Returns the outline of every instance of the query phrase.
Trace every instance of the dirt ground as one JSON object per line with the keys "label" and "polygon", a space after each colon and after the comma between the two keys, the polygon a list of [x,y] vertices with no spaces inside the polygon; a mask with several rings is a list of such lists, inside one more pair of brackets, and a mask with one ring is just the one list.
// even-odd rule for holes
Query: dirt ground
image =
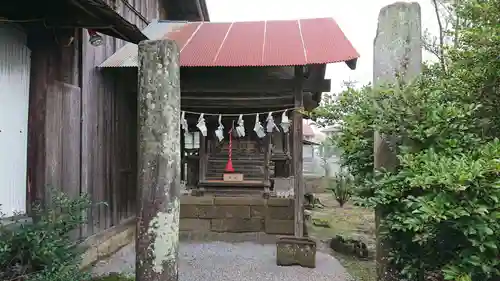
{"label": "dirt ground", "polygon": [[344,207],[340,207],[329,190],[321,193],[314,194],[321,202],[327,206],[322,209],[318,209],[312,210],[312,219],[328,220],[330,224],[330,228],[317,227],[308,222],[309,235],[314,238],[326,242],[331,238],[340,235],[347,238],[353,238],[363,242],[369,247],[370,256],[368,260],[361,260],[357,258],[340,254],[330,250],[330,254],[338,259],[350,274],[359,281],[371,281],[376,280],[376,273],[374,257],[375,253],[375,229],[374,214],[373,210],[358,207],[348,203]]}

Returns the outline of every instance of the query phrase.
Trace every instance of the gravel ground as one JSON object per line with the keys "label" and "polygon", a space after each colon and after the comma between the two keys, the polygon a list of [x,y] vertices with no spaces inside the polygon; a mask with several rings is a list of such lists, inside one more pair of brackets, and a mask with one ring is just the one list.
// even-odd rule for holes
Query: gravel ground
{"label": "gravel ground", "polygon": [[[347,281],[351,280],[343,267],[336,259],[329,255],[318,251],[316,257],[316,268],[312,269],[295,266],[284,267],[276,265],[276,245],[265,245],[248,242],[240,243],[214,242],[197,243],[193,242],[181,242],[180,249],[180,281],[232,281],[236,280],[249,281],[280,281],[284,280],[291,281]],[[96,275],[102,275],[116,272],[133,274],[135,266],[135,250],[134,245],[130,244],[119,251],[111,257],[96,264],[93,270]]]}

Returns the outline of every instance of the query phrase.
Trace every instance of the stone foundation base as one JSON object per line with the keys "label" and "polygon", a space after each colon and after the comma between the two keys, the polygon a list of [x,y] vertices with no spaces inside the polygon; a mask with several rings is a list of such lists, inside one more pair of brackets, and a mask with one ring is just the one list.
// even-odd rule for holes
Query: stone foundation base
{"label": "stone foundation base", "polygon": [[291,237],[279,237],[276,242],[277,248],[277,265],[282,266],[299,265],[304,267],[315,268],[316,250],[316,242],[309,238],[304,237],[302,238],[290,236]]}
{"label": "stone foundation base", "polygon": [[216,233],[260,233],[284,235],[292,235],[294,231],[294,200],[283,198],[264,198],[255,196],[237,197],[221,197],[205,196],[199,197],[186,195],[181,197],[180,222],[180,232],[201,233],[213,232]]}
{"label": "stone foundation base", "polygon": [[98,261],[113,254],[121,248],[129,244],[135,240],[136,224],[136,218],[132,218],[117,226],[112,227],[100,233],[90,236],[79,245],[85,250],[82,256],[81,268],[86,268]]}

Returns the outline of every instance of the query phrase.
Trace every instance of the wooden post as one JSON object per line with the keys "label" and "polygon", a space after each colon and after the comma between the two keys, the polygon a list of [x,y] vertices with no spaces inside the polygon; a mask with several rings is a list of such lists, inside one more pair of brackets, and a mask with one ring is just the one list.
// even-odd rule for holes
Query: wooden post
{"label": "wooden post", "polygon": [[[295,201],[294,230],[295,237],[303,237],[303,203],[304,199],[303,178],[303,149],[302,145],[303,131],[303,119],[301,111],[296,109],[292,113],[293,138],[292,151],[294,184]],[[303,72],[303,66],[295,66],[294,75],[295,82],[294,97],[294,108],[303,108],[303,79],[304,81]]]}
{"label": "wooden post", "polygon": [[264,181],[265,185],[264,190],[264,195],[266,196],[268,195],[270,191],[269,186],[270,188],[270,163],[271,159],[272,141],[272,133],[267,133],[264,140],[265,144],[264,151]]}
{"label": "wooden post", "polygon": [[[374,87],[382,87],[388,84],[399,84],[402,80],[405,84],[409,82],[420,74],[422,62],[422,52],[421,47],[422,43],[420,7],[418,3],[395,3],[381,9],[379,15],[377,33],[374,43],[374,71],[373,75]],[[376,256],[377,266],[377,280],[382,281],[394,280],[396,274],[390,266],[388,262],[388,253],[391,247],[388,242],[381,239],[381,222],[386,215],[386,211],[379,207],[375,211],[376,220],[377,240],[377,252]],[[396,156],[391,147],[390,140],[375,131],[374,140],[374,165],[376,170],[384,168],[390,171],[394,169],[398,164]]]}
{"label": "wooden post", "polygon": [[186,162],[187,164],[186,158],[187,158],[185,154],[185,134],[186,133],[182,132],[180,138],[180,148],[181,166],[181,180],[186,181]]}
{"label": "wooden post", "polygon": [[200,133],[200,139],[199,158],[199,171],[198,169],[199,175],[199,181],[205,181],[207,168],[207,138]]}
{"label": "wooden post", "polygon": [[138,112],[139,143],[138,162],[138,201],[136,248],[136,281],[178,281],[179,214],[180,210],[180,117],[179,53],[178,48],[174,41],[168,40],[140,41],[138,55],[139,60],[138,79]]}

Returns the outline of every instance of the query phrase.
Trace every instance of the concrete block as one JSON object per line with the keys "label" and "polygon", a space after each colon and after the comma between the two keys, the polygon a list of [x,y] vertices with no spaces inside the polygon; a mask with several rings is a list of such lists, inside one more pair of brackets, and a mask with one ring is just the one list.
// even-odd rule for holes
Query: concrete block
{"label": "concrete block", "polygon": [[213,205],[214,201],[213,197],[211,196],[194,196],[185,195],[181,196],[181,206],[185,204],[192,205]]}
{"label": "concrete block", "polygon": [[250,216],[253,218],[265,218],[267,213],[268,208],[265,206],[251,206],[250,209]]}
{"label": "concrete block", "polygon": [[180,219],[180,231],[188,231],[199,232],[210,231],[210,220],[208,219],[189,219],[185,218],[187,219]]}
{"label": "concrete block", "polygon": [[294,221],[292,220],[283,220],[265,219],[265,232],[269,234],[289,235],[293,235],[294,233]]}
{"label": "concrete block", "polygon": [[243,232],[258,232],[262,230],[262,223],[261,219],[251,218],[253,219],[237,218],[229,218],[225,219],[211,219],[211,230],[215,232],[236,232],[234,233]]}
{"label": "concrete block", "polygon": [[215,209],[215,218],[250,218],[250,206],[216,206]]}
{"label": "concrete block", "polygon": [[210,205],[192,205],[184,204],[186,205],[181,205],[180,210],[180,218],[214,218],[215,216],[215,207]]}
{"label": "concrete block", "polygon": [[269,198],[267,201],[267,205],[270,206],[284,206],[282,207],[290,206],[294,206],[294,199],[288,198]]}
{"label": "concrete block", "polygon": [[180,208],[180,217],[181,219],[186,218],[198,218],[198,212],[197,205],[183,204]]}
{"label": "concrete block", "polygon": [[277,265],[282,266],[299,265],[304,267],[315,268],[316,254],[316,242],[310,238],[300,237],[279,237],[276,243],[277,249],[277,253],[276,257]]}
{"label": "concrete block", "polygon": [[135,235],[135,218],[127,221],[120,225],[108,229],[104,231],[89,237],[79,245],[85,249],[85,250],[82,256],[81,268],[85,268],[96,262],[102,258],[111,255],[124,246],[134,241]]}
{"label": "concrete block", "polygon": [[269,219],[289,220],[293,220],[294,216],[294,207],[292,206],[288,206],[286,207],[268,207],[267,215]]}
{"label": "concrete block", "polygon": [[265,199],[256,197],[215,197],[214,201],[215,205],[233,205],[242,206],[240,205],[247,206],[256,206],[265,205]]}

